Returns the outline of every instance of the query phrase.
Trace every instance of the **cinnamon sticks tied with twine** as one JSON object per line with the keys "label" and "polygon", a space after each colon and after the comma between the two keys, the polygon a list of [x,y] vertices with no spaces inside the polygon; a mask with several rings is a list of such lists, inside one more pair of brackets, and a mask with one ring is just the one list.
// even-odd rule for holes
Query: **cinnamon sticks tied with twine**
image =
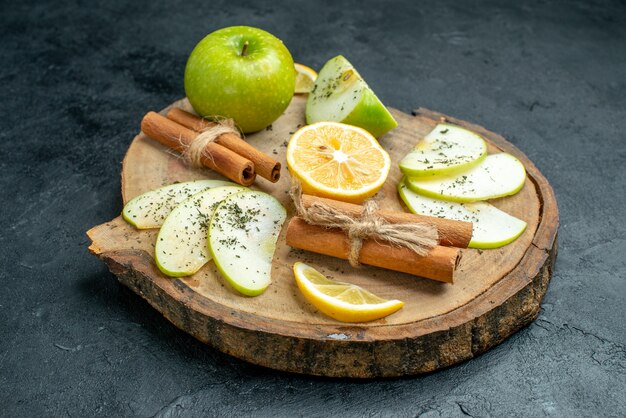
{"label": "cinnamon sticks tied with twine", "polygon": [[207,167],[244,186],[250,186],[254,181],[257,174],[273,182],[277,182],[280,177],[281,164],[266,154],[257,149],[242,139],[232,120],[226,119],[215,121],[209,121],[177,108],[171,108],[166,117],[154,112],[150,112],[143,117],[141,124],[142,131],[151,138],[168,147],[180,153],[188,164],[197,167]]}
{"label": "cinnamon sticks tied with twine", "polygon": [[369,200],[362,206],[301,194],[299,183],[295,182],[290,193],[299,215],[292,218],[287,228],[286,241],[292,247],[348,260],[354,266],[362,263],[450,283],[454,282],[454,274],[461,257],[460,249],[451,244],[466,247],[471,238],[472,224],[467,222],[448,220],[399,212],[379,210],[374,200]]}

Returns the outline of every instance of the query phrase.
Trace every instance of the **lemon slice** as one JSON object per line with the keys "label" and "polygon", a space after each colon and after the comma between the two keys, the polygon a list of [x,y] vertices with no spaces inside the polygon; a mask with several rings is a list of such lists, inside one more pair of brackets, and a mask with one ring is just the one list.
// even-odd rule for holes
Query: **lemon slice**
{"label": "lemon slice", "polygon": [[307,264],[298,261],[294,265],[294,272],[297,285],[304,296],[309,302],[322,312],[338,321],[347,322],[366,322],[376,320],[387,316],[399,310],[405,303],[398,300],[388,300],[381,298],[358,286],[329,279]]}
{"label": "lemon slice", "polygon": [[295,86],[295,93],[298,94],[310,93],[314,85],[317,78],[317,72],[310,68],[304,65],[295,62],[296,77]]}
{"label": "lemon slice", "polygon": [[386,179],[390,169],[390,157],[373,136],[363,129],[354,126],[333,122],[319,122],[302,128],[292,136],[287,149],[287,162],[291,175],[301,181],[303,192],[315,195],[353,203],[359,203],[376,193],[382,186]]}

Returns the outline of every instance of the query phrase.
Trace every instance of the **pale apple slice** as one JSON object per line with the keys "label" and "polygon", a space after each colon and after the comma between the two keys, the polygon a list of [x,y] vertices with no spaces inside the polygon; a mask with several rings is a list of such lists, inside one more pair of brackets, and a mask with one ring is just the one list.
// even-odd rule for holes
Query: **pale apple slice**
{"label": "pale apple slice", "polygon": [[144,229],[159,228],[173,209],[182,201],[199,192],[208,188],[224,186],[236,186],[236,184],[231,182],[219,180],[214,180],[206,179],[172,184],[164,187],[149,191],[134,198],[125,205],[122,214],[123,218],[129,223],[139,229]]}
{"label": "pale apple slice", "polygon": [[397,122],[348,60],[342,56],[338,56],[329,60],[321,70],[309,95],[306,106],[306,119],[308,124],[323,121],[330,121],[339,122],[359,127],[369,131],[376,139],[397,126]]}
{"label": "pale apple slice", "polygon": [[207,234],[210,220],[216,207],[226,198],[231,195],[246,190],[242,187],[226,186],[208,189],[196,194],[185,200],[175,207],[166,219],[159,232],[155,247],[155,258],[157,266],[164,274],[174,277],[188,276],[196,272],[212,258],[207,247]]}
{"label": "pale apple slice", "polygon": [[487,154],[487,148],[485,140],[473,132],[451,124],[438,124],[431,132],[418,142],[415,148],[400,161],[399,166],[402,172],[408,176],[415,177],[447,174],[466,169],[479,163]]}
{"label": "pale apple slice", "polygon": [[271,268],[277,240],[283,223],[286,218],[286,211],[279,201],[270,195],[262,192],[251,191],[234,194],[225,199],[216,209],[210,223],[209,232],[209,250],[219,271],[232,287],[244,295],[253,296],[261,294],[269,285],[271,281]]}
{"label": "pale apple slice", "polygon": [[478,164],[464,171],[448,175],[429,177],[407,177],[406,183],[409,188],[422,195],[444,200],[464,203],[491,199],[515,194],[523,187],[526,176],[525,170],[521,162],[508,153],[490,154]]}
{"label": "pale apple slice", "polygon": [[401,182],[398,187],[399,195],[411,212],[422,215],[472,222],[473,226],[472,237],[468,247],[484,249],[501,247],[513,241],[519,237],[527,226],[525,222],[506,213],[486,202],[460,203],[445,201],[422,196],[414,192]]}

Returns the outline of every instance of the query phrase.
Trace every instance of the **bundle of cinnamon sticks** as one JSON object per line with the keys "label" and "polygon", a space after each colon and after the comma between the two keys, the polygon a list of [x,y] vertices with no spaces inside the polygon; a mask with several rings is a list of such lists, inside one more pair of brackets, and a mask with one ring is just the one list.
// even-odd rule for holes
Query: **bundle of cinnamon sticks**
{"label": "bundle of cinnamon sticks", "polygon": [[[367,238],[363,243],[359,255],[359,262],[370,265],[415,275],[443,282],[453,283],[455,271],[461,256],[460,248],[467,248],[472,236],[472,223],[418,215],[397,211],[377,210],[375,214],[387,222],[396,224],[422,222],[434,226],[438,233],[438,244],[423,257],[406,248]],[[288,225],[286,239],[288,246],[348,260],[351,242],[344,231],[307,223],[301,216],[294,216]],[[359,217],[363,212],[362,206],[334,200],[306,195],[301,195],[301,204],[307,208],[319,202],[352,217]]]}
{"label": "bundle of cinnamon sticks", "polygon": [[[213,141],[206,144],[201,152],[200,159],[201,164],[244,186],[249,186],[254,182],[257,174],[262,177],[272,182],[277,182],[280,177],[281,164],[268,155],[255,148],[233,132],[229,132],[218,135]],[[199,117],[177,108],[171,108],[165,117],[155,112],[150,112],[145,115],[141,123],[141,129],[148,136],[162,144],[184,155],[196,138],[203,132],[214,127],[216,123]]]}

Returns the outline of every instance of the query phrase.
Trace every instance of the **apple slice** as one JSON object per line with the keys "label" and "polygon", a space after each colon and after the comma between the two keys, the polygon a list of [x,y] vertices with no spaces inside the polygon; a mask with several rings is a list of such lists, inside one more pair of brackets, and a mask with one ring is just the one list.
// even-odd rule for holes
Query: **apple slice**
{"label": "apple slice", "polygon": [[500,153],[487,156],[478,164],[464,171],[449,175],[430,177],[408,177],[405,181],[407,186],[419,194],[448,201],[463,202],[472,202],[486,200],[515,194],[523,187],[526,176],[525,170],[521,162],[511,155],[506,153]]}
{"label": "apple slice", "polygon": [[252,191],[238,193],[228,197],[217,207],[210,222],[209,233],[209,249],[217,267],[225,279],[240,293],[250,296],[260,295],[269,285],[271,281],[271,267],[276,244],[282,225],[286,218],[286,211],[279,201],[270,195],[262,192]]}
{"label": "apple slice", "polygon": [[477,134],[458,126],[447,124],[439,124],[418,143],[415,148],[400,161],[399,166],[403,173],[413,177],[433,175],[442,175],[465,169],[477,164],[487,155],[487,148],[485,140]]}
{"label": "apple slice", "polygon": [[422,215],[465,221],[472,222],[473,226],[472,238],[469,244],[470,248],[480,248],[484,249],[501,247],[513,241],[519,237],[527,226],[526,222],[512,216],[485,202],[464,203],[449,202],[422,196],[410,190],[404,183],[400,182],[398,189],[400,196],[411,212]]}
{"label": "apple slice", "polygon": [[323,121],[331,121],[344,123],[360,127],[368,131],[377,138],[397,126],[397,123],[387,109],[373,92],[348,60],[340,55],[328,61],[321,70],[309,95],[306,106],[306,116],[307,124]]}
{"label": "apple slice", "polygon": [[236,184],[231,182],[219,180],[198,180],[186,182],[177,183],[149,191],[130,200],[124,207],[122,214],[123,218],[130,224],[139,229],[159,228],[174,207],[184,200],[204,189],[223,186],[236,186]]}
{"label": "apple slice", "polygon": [[155,258],[157,266],[164,274],[174,277],[188,276],[196,272],[212,258],[207,247],[207,235],[209,223],[215,209],[223,200],[232,194],[242,192],[243,187],[226,186],[212,188],[196,194],[185,200],[175,207],[166,219],[158,234],[155,249]]}

